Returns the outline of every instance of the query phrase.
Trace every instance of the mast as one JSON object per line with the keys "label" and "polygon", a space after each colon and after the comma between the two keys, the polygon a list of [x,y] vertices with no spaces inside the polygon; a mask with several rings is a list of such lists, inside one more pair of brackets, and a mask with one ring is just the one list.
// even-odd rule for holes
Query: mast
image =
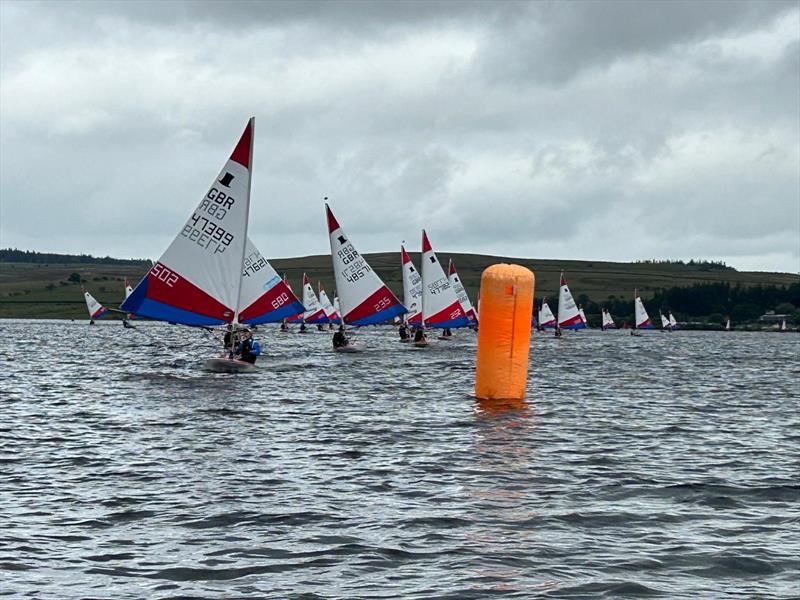
{"label": "mast", "polygon": [[246,199],[245,201],[246,205],[244,233],[243,232],[245,242],[242,246],[241,258],[239,262],[239,274],[236,298],[237,298],[235,310],[232,322],[233,326],[237,324],[240,310],[242,285],[242,275],[247,246],[246,242],[248,234],[249,214],[251,191],[253,163],[254,123],[255,117],[251,117],[248,126],[250,130],[248,167],[248,185]]}

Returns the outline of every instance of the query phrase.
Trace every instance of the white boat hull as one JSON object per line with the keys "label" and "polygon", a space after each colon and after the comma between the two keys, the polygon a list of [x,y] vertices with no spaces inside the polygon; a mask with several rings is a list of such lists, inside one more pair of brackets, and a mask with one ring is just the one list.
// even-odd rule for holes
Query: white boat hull
{"label": "white boat hull", "polygon": [[255,365],[241,360],[219,357],[217,358],[211,358],[204,361],[204,370],[217,373],[243,373],[254,372],[258,369]]}

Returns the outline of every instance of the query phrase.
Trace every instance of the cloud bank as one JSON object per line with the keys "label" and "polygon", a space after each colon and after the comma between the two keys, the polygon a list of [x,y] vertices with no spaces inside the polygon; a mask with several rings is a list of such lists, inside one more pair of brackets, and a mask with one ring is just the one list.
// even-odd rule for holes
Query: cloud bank
{"label": "cloud bank", "polygon": [[746,269],[798,271],[800,267],[800,16],[797,2],[513,2],[2,2],[0,12],[0,246],[157,258],[206,190],[250,115],[256,116],[251,232],[262,253],[275,257],[328,252],[322,197],[326,196],[361,251],[392,250],[404,239],[414,248],[424,226],[438,249],[514,256],[624,260],[652,258],[712,258]]}

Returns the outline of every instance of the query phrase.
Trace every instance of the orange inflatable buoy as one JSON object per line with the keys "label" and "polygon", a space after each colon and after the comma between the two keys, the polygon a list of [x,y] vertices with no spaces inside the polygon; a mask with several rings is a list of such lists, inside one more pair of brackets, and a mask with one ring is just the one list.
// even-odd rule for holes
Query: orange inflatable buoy
{"label": "orange inflatable buoy", "polygon": [[528,268],[511,264],[499,264],[488,267],[481,276],[478,341],[476,365],[475,392],[478,399],[490,400],[495,399],[524,400],[526,390],[535,279],[534,275]]}

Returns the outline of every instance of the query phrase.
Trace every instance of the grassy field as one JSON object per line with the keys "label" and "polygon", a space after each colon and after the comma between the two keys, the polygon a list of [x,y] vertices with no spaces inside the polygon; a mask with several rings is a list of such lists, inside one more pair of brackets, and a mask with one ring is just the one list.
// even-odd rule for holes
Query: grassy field
{"label": "grassy field", "polygon": [[[557,295],[560,271],[564,271],[575,296],[585,295],[598,303],[610,297],[631,298],[636,286],[646,300],[658,289],[704,282],[728,282],[746,287],[757,285],[787,285],[798,281],[798,275],[784,273],[750,272],[711,268],[706,265],[627,263],[588,261],[523,259],[469,254],[449,254],[442,252],[437,254],[444,265],[452,257],[470,296],[476,296],[482,271],[488,266],[500,262],[511,262],[528,267],[536,274],[536,298]],[[132,262],[122,265],[90,264],[47,264],[0,262],[0,318],[86,318],[87,314],[79,284],[66,281],[72,273],[79,273],[87,289],[106,306],[117,307],[124,297],[123,282],[126,276],[134,286],[148,270],[147,262]],[[271,260],[278,273],[286,273],[293,288],[299,291],[302,275],[305,271],[315,282],[320,280],[329,292],[334,289],[330,257],[326,255]],[[366,255],[370,264],[402,300],[402,288],[399,253],[379,253]],[[419,266],[419,253],[412,253],[412,260]]]}

